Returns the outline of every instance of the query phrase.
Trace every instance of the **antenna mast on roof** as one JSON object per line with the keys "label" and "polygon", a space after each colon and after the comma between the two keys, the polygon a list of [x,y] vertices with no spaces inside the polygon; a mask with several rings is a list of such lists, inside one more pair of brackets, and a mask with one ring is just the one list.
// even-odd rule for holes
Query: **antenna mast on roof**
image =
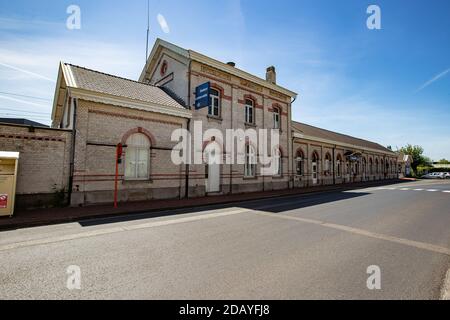
{"label": "antenna mast on roof", "polygon": [[150,24],[150,11],[149,4],[150,0],[148,0],[148,7],[147,14],[148,12],[147,19],[147,30],[146,47],[146,56],[145,63],[147,63],[148,55],[149,46],[149,42]]}

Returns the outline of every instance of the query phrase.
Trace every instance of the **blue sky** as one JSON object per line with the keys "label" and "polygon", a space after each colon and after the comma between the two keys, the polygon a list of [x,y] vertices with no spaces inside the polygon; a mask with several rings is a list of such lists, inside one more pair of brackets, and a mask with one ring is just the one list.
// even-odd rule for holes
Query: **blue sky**
{"label": "blue sky", "polygon": [[[150,19],[151,26],[150,43],[159,37],[184,47],[196,50],[224,62],[235,61],[238,67],[263,78],[266,66],[276,65],[279,84],[299,93],[299,97],[293,106],[293,119],[299,121],[378,142],[386,146],[400,147],[408,143],[422,145],[427,155],[436,160],[450,157],[450,4],[447,0],[422,1],[391,0],[301,1],[224,0],[212,1],[159,1],[151,0]],[[16,0],[0,2],[0,117],[25,117],[49,124],[58,65],[60,60],[137,80],[145,61],[146,0],[124,1],[56,1]],[[382,30],[369,30],[366,26],[367,8],[371,3],[381,7]],[[67,7],[76,3],[81,9],[81,30],[66,29]],[[170,30],[163,31],[157,19],[158,14],[164,16]]]}

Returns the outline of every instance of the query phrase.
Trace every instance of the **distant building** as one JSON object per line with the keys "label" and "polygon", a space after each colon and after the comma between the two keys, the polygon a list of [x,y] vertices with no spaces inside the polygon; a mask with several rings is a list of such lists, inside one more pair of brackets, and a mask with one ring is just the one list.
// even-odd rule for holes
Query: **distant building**
{"label": "distant building", "polygon": [[447,164],[435,162],[432,164],[433,168],[439,169],[443,169],[450,170],[450,164]]}
{"label": "distant building", "polygon": [[37,122],[22,118],[0,118],[0,123],[14,124],[30,126],[37,127],[48,128],[49,126]]}
{"label": "distant building", "polygon": [[400,152],[398,154],[398,166],[399,174],[400,178],[407,177],[411,175],[412,173],[411,164],[412,166],[413,159],[411,155],[406,155]]}

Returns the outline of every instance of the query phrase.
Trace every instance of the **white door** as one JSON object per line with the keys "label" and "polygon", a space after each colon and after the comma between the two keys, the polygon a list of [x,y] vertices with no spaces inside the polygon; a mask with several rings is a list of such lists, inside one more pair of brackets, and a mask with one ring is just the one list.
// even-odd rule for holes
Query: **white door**
{"label": "white door", "polygon": [[210,193],[219,192],[220,190],[220,165],[218,164],[211,164],[209,165],[208,166],[208,178],[206,182],[207,184],[207,192]]}
{"label": "white door", "polygon": [[312,175],[313,185],[316,185],[318,182],[318,176],[317,163],[315,162],[313,163],[312,164]]}

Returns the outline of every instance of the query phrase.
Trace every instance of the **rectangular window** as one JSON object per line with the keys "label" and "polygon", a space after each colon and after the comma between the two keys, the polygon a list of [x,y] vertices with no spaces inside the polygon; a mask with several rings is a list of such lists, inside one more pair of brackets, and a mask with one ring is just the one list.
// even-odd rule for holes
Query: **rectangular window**
{"label": "rectangular window", "polygon": [[208,114],[215,117],[219,117],[220,115],[220,95],[218,91],[213,89],[211,89],[210,96],[210,101],[208,109]]}
{"label": "rectangular window", "polygon": [[254,104],[252,100],[248,100],[247,98],[245,108],[245,122],[251,124],[255,123],[254,122]]}
{"label": "rectangular window", "polygon": [[253,148],[248,145],[246,147],[245,161],[244,170],[244,176],[247,177],[255,177],[256,175],[256,156],[254,151]]}
{"label": "rectangular window", "polygon": [[274,129],[281,129],[280,120],[280,115],[279,111],[276,110],[273,114],[274,122]]}

